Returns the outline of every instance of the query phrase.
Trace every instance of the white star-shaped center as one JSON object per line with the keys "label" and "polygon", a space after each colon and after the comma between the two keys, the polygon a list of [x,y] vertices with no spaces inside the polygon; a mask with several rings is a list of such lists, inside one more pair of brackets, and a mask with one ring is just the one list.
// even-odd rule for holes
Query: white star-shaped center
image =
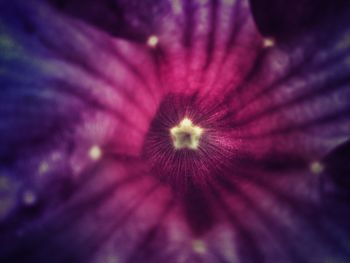
{"label": "white star-shaped center", "polygon": [[203,133],[203,129],[198,126],[193,125],[192,121],[188,118],[184,118],[179,124],[179,125],[172,128],[170,130],[171,137],[173,141],[173,145],[175,149],[183,149],[185,148],[193,150],[197,150],[199,146],[199,144],[200,138]]}

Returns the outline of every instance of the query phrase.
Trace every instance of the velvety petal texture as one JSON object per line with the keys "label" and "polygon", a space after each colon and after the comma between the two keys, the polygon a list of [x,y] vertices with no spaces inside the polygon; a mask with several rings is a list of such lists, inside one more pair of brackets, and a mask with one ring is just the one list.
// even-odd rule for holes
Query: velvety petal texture
{"label": "velvety petal texture", "polygon": [[[104,1],[15,0],[0,2],[0,262],[164,263],[206,262],[231,263],[345,263],[350,261],[350,40],[350,10],[346,1],[329,2],[308,0],[286,3],[276,0],[192,0]],[[190,148],[175,148],[173,129],[186,123],[187,140],[197,130],[198,146]]]}

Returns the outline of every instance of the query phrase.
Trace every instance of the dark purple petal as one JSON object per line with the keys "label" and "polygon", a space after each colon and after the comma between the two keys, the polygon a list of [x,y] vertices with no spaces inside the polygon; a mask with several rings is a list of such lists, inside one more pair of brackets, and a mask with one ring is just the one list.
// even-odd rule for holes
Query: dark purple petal
{"label": "dark purple petal", "polygon": [[140,2],[136,0],[107,0],[97,1],[93,0],[85,1],[75,0],[71,1],[61,0],[49,0],[48,2],[50,3],[61,12],[76,18],[81,19],[94,26],[114,36],[125,38],[139,42],[143,41],[156,30],[157,26],[154,22],[154,16],[160,14],[165,8],[165,1],[149,0]]}
{"label": "dark purple petal", "polygon": [[288,40],[314,30],[319,30],[320,27],[328,27],[334,20],[338,18],[340,14],[344,16],[344,10],[346,10],[349,5],[348,1],[344,0],[326,1],[328,0],[304,0],[294,1],[272,0],[251,0],[252,12],[257,23],[259,30],[266,36],[274,37],[279,40]]}

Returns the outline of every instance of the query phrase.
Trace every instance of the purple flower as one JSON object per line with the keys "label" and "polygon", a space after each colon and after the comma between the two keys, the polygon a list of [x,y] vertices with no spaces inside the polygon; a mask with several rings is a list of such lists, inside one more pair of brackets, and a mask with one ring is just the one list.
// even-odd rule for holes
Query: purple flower
{"label": "purple flower", "polygon": [[202,262],[279,263],[350,262],[350,172],[349,168],[350,154],[350,56],[349,9],[346,1],[337,0],[333,2],[310,0],[287,3],[276,0],[175,0],[55,1],[33,0],[25,2],[14,0],[0,3],[0,262],[91,262],[95,263],[146,262],[158,263]]}

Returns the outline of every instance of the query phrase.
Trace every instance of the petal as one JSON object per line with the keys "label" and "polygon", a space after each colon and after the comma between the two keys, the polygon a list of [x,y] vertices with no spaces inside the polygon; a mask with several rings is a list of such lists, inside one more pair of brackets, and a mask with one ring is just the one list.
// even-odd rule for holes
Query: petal
{"label": "petal", "polygon": [[320,25],[325,26],[333,21],[348,6],[348,2],[343,0],[330,1],[310,0],[304,0],[296,2],[288,2],[277,0],[251,0],[252,11],[257,24],[262,33],[267,36],[273,37],[281,41],[287,40],[319,27]]}

